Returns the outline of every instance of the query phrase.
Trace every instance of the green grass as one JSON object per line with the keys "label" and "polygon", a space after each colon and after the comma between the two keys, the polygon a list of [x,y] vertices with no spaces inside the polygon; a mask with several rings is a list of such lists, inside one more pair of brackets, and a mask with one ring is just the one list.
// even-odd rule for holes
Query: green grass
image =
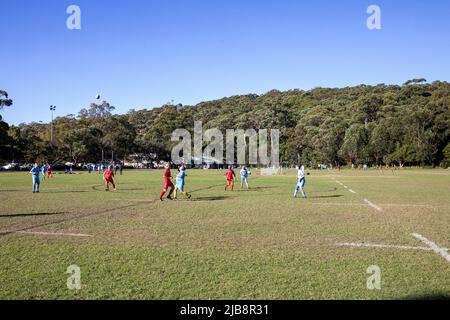
{"label": "green grass", "polygon": [[[251,190],[223,191],[224,179],[222,171],[189,170],[186,187],[193,195],[191,200],[166,201],[161,203],[157,198],[162,184],[161,171],[127,171],[117,178],[118,191],[103,192],[102,179],[99,174],[59,175],[42,183],[41,194],[31,194],[31,176],[26,173],[0,173],[0,298],[5,299],[343,299],[389,299],[450,298],[450,263],[433,251],[372,248],[338,247],[335,243],[354,242],[416,246],[427,246],[410,235],[417,232],[442,247],[450,248],[450,172],[446,170],[401,170],[394,173],[386,171],[313,171],[307,182],[308,200],[292,199],[292,192],[296,182],[294,170],[277,177],[251,176]],[[370,265],[380,266],[382,273],[381,291],[366,289],[367,269]],[[82,290],[68,290],[66,269],[70,265],[78,265],[81,269]],[[90,238],[16,233],[20,230],[34,232],[90,234]],[[382,208],[381,213],[364,203],[365,198]],[[352,193],[337,183],[335,178],[357,193]]]}

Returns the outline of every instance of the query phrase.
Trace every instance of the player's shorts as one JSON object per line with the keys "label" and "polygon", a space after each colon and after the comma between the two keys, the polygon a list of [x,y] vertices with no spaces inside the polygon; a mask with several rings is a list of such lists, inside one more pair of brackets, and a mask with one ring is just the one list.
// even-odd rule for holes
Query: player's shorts
{"label": "player's shorts", "polygon": [[233,180],[235,179],[227,179],[227,183],[229,184],[235,181]]}
{"label": "player's shorts", "polygon": [[301,188],[303,189],[305,185],[305,179],[302,179],[302,180],[298,182],[296,188],[299,189],[297,188]]}
{"label": "player's shorts", "polygon": [[164,182],[163,189],[168,189],[170,187],[174,187],[174,186],[171,180],[169,179],[164,179]]}
{"label": "player's shorts", "polygon": [[40,183],[40,179],[39,176],[33,176],[32,178],[33,184],[37,183],[38,185]]}
{"label": "player's shorts", "polygon": [[105,178],[105,181],[111,183],[114,181],[112,177],[108,178]]}
{"label": "player's shorts", "polygon": [[180,179],[177,179],[176,182],[176,186],[175,184],[176,189],[183,191],[184,191],[184,187],[185,183],[184,180]]}
{"label": "player's shorts", "polygon": [[243,180],[243,181],[248,179],[248,177],[246,176],[241,176],[241,180]]}

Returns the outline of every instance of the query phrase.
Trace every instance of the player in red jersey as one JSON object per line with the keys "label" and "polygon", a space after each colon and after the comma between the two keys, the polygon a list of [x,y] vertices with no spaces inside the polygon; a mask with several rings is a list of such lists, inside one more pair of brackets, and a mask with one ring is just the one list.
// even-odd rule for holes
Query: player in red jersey
{"label": "player in red jersey", "polygon": [[162,197],[164,196],[168,188],[170,187],[170,189],[167,199],[172,200],[173,200],[171,196],[175,188],[171,180],[172,178],[170,169],[170,165],[168,163],[164,165],[163,181],[164,183],[163,188],[160,194],[160,200],[163,201]]}
{"label": "player in red jersey", "polygon": [[51,164],[50,166],[47,162],[47,177],[49,178],[53,178],[52,169]]}
{"label": "player in red jersey", "polygon": [[114,181],[114,176],[113,167],[111,166],[110,165],[104,173],[105,187],[105,191],[109,191],[109,184],[111,183],[113,187],[114,190],[116,190],[116,187]]}
{"label": "player in red jersey", "polygon": [[234,188],[234,181],[235,173],[231,166],[229,166],[228,169],[225,174],[227,183],[226,184],[225,189],[226,191],[229,185],[230,187],[230,188],[233,192]]}

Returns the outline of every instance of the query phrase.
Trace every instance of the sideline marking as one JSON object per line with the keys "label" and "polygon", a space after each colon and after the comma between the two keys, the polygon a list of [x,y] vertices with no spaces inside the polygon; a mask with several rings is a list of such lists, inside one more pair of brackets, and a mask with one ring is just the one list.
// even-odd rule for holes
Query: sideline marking
{"label": "sideline marking", "polygon": [[430,249],[431,250],[440,255],[450,263],[450,256],[447,251],[446,248],[439,247],[438,245],[419,234],[415,233],[413,233],[412,236],[413,236],[420,241],[426,244]]}
{"label": "sideline marking", "polygon": [[[370,206],[377,210],[378,211],[384,211],[381,208],[370,201],[368,199],[364,198],[363,200]],[[349,188],[345,185],[339,181],[337,180],[335,180],[336,182],[342,186],[348,191],[354,194],[356,194],[358,193]]]}
{"label": "sideline marking", "polygon": [[372,207],[381,212],[382,210],[381,208],[373,203],[367,199],[363,199],[368,205]]}

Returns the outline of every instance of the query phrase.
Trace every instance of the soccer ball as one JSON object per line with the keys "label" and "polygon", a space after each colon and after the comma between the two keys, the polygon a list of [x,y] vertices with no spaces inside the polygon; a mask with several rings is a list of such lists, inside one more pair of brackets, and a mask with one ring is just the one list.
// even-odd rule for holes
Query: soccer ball
{"label": "soccer ball", "polygon": [[96,95],[96,98],[97,100],[100,99],[100,95]]}

